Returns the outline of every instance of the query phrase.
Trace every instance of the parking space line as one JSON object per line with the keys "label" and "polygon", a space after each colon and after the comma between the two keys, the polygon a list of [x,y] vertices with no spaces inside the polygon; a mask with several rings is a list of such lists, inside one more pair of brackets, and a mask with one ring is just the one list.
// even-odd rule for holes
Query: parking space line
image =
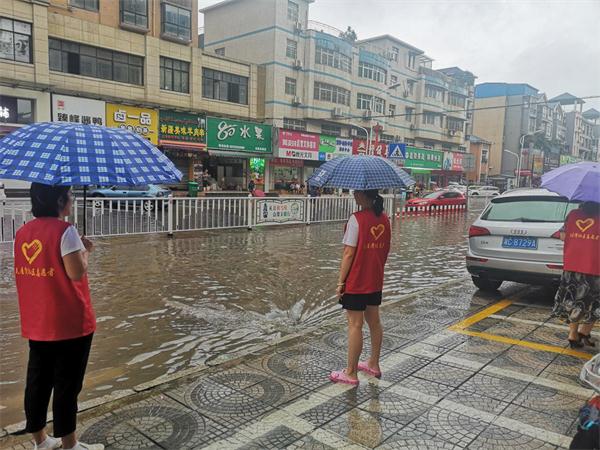
{"label": "parking space line", "polygon": [[509,306],[513,303],[512,300],[504,299],[477,313],[449,327],[450,331],[455,331],[464,330],[469,327],[479,322],[501,310]]}

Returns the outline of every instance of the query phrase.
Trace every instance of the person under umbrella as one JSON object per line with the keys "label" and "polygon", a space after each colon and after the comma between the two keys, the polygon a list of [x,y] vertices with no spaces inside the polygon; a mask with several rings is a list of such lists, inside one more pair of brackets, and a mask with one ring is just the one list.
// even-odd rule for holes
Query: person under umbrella
{"label": "person under umbrella", "polygon": [[[64,219],[72,214],[73,198],[70,185],[140,184],[179,181],[182,175],[161,152],[144,139],[126,130],[73,124],[38,123],[21,128],[0,140],[0,177],[32,182],[30,193],[34,218],[16,232],[14,250],[14,268],[20,313],[22,336],[30,341],[25,396],[26,431],[33,434],[36,449],[53,449],[100,450],[104,448],[102,444],[89,445],[76,441],[77,398],[81,390],[96,324],[87,276],[89,257],[94,245]],[[48,405],[53,394],[54,438],[45,432]]]}
{"label": "person under umbrella", "polygon": [[[346,312],[348,324],[348,360],[346,369],[331,372],[329,377],[332,382],[354,385],[359,385],[358,372],[361,371],[372,376],[381,377],[379,361],[383,336],[383,330],[378,310],[381,304],[384,278],[384,269],[390,249],[391,235],[390,221],[384,211],[384,201],[377,191],[384,188],[404,188],[415,183],[411,177],[390,162],[380,157],[364,156],[357,156],[334,159],[320,167],[308,181],[310,186],[319,187],[330,187],[354,190],[354,197],[360,210],[352,214],[346,225],[343,241],[344,247],[336,292],[338,301]],[[370,330],[371,354],[367,361],[360,361],[363,345],[362,329],[365,320]]]}
{"label": "person under umbrella", "polygon": [[596,321],[600,320],[600,164],[585,162],[563,166],[542,176],[542,187],[565,196],[570,200],[582,202],[578,208],[569,213],[561,230],[561,238],[564,242],[563,269],[560,285],[555,297],[555,303],[552,315],[561,319],[568,323],[569,327],[568,341],[571,348],[580,348],[586,345],[595,348],[595,342],[590,335]]}

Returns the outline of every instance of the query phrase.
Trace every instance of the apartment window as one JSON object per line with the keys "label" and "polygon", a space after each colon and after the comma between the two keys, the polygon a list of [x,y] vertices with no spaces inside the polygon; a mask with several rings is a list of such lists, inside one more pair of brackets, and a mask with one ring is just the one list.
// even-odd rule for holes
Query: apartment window
{"label": "apartment window", "polygon": [[327,135],[339,137],[342,135],[342,127],[338,125],[330,124],[322,124],[321,129],[322,134]]}
{"label": "apartment window", "polygon": [[19,62],[32,63],[32,27],[30,23],[23,22],[2,17],[0,17],[0,58]]}
{"label": "apartment window", "polygon": [[396,113],[396,105],[392,104],[390,104],[388,108],[389,114],[389,116],[394,117],[395,117]]}
{"label": "apartment window", "polygon": [[409,94],[412,95],[414,95],[415,80],[408,80],[407,82]]}
{"label": "apartment window", "polygon": [[423,147],[426,149],[432,149],[432,151],[435,147],[435,144],[432,142],[425,141],[423,144]]}
{"label": "apartment window", "polygon": [[203,68],[203,97],[205,98],[240,104],[248,104],[248,78],[243,76],[236,75],[207,68]]}
{"label": "apartment window", "polygon": [[99,0],[70,0],[69,2],[69,6],[70,6],[87,10],[92,11],[98,11],[99,7],[98,9]]}
{"label": "apartment window", "polygon": [[465,106],[465,98],[462,96],[458,94],[454,93],[449,93],[448,96],[448,102],[450,105],[459,107],[464,108]]}
{"label": "apartment window", "polygon": [[351,57],[342,53],[339,51],[321,46],[317,44],[315,56],[315,63],[318,64],[327,66],[342,70],[346,72],[351,73],[352,61]]}
{"label": "apartment window", "polygon": [[397,62],[399,58],[399,48],[396,47],[392,47],[391,54],[391,59]]}
{"label": "apartment window", "polygon": [[405,120],[408,122],[412,122],[413,117],[415,109],[410,107],[406,107],[405,110]]}
{"label": "apartment window", "polygon": [[394,75],[391,75],[390,78],[390,85],[394,85],[398,83],[398,77]]}
{"label": "apartment window", "polygon": [[436,125],[436,114],[430,113],[424,113],[422,117],[423,124],[432,125]]}
{"label": "apartment window", "polygon": [[374,105],[374,111],[378,113],[383,114],[385,110],[385,100],[376,96],[374,100],[373,99],[373,96],[366,94],[360,94],[360,92],[357,96],[357,109],[366,110],[371,110],[371,104],[372,100]]}
{"label": "apartment window", "polygon": [[425,88],[425,97],[432,98],[439,100],[440,98],[441,93],[442,93],[440,89],[431,85],[426,85]]}
{"label": "apartment window", "polygon": [[407,66],[412,69],[415,69],[416,67],[416,60],[417,54],[413,52],[409,52],[408,57]]}
{"label": "apartment window", "polygon": [[297,57],[297,42],[293,40],[287,39],[286,52],[286,56],[289,58],[296,59]]}
{"label": "apartment window", "polygon": [[415,139],[410,138],[406,138],[405,136],[404,140],[404,144],[405,143],[409,145],[413,145],[414,147],[415,143]]}
{"label": "apartment window", "polygon": [[457,120],[449,117],[447,120],[447,125],[449,130],[462,132],[464,128],[464,124],[461,120]]}
{"label": "apartment window", "polygon": [[392,135],[385,134],[381,134],[380,138],[379,136],[379,141],[387,144],[392,143],[394,140],[394,136]]}
{"label": "apartment window", "polygon": [[189,62],[182,61],[160,56],[160,81],[161,89],[171,91],[185,93],[189,93]]}
{"label": "apartment window", "polygon": [[191,28],[192,16],[190,10],[166,3],[162,3],[162,34],[179,40],[189,41],[191,38]]}
{"label": "apartment window", "polygon": [[382,83],[386,83],[387,71],[379,67],[369,63],[359,62],[359,72],[358,70],[359,77],[370,79]]}
{"label": "apartment window", "polygon": [[297,119],[285,118],[283,120],[283,128],[285,129],[297,131],[306,131],[307,126],[306,121]]}
{"label": "apartment window", "polygon": [[296,3],[292,1],[288,0],[287,13],[287,18],[292,21],[297,22],[299,18],[299,5]]}
{"label": "apartment window", "polygon": [[482,163],[487,163],[488,161],[488,150],[486,149],[482,149],[482,153],[481,160]]}
{"label": "apartment window", "polygon": [[315,82],[314,87],[314,99],[317,100],[335,103],[350,106],[350,91],[327,83]]}
{"label": "apartment window", "polygon": [[49,38],[49,58],[50,70],[133,84],[138,85],[143,85],[143,57],[66,41]]}
{"label": "apartment window", "polygon": [[225,47],[220,47],[222,48],[218,48],[214,51],[216,55],[224,57],[225,55]]}
{"label": "apartment window", "polygon": [[291,95],[295,96],[297,91],[297,83],[296,79],[295,79],[287,77],[285,79],[285,92],[287,95]]}
{"label": "apartment window", "polygon": [[451,145],[443,144],[442,145],[442,150],[446,151],[450,151],[452,150],[452,146]]}
{"label": "apartment window", "polygon": [[122,24],[132,25],[139,28],[148,29],[148,4],[147,0],[120,0],[120,19]]}

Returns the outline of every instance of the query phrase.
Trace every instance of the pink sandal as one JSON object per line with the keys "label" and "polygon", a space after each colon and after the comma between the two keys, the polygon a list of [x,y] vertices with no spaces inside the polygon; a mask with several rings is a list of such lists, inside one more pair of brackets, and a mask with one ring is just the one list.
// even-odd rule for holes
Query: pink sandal
{"label": "pink sandal", "polygon": [[357,367],[358,370],[367,373],[367,374],[377,378],[381,378],[382,374],[381,371],[377,371],[372,369],[369,367],[367,362],[359,362],[358,366]]}
{"label": "pink sandal", "polygon": [[329,378],[332,382],[352,385],[356,385],[360,384],[358,379],[355,380],[351,378],[346,374],[345,370],[341,370],[343,371],[332,371],[329,376]]}

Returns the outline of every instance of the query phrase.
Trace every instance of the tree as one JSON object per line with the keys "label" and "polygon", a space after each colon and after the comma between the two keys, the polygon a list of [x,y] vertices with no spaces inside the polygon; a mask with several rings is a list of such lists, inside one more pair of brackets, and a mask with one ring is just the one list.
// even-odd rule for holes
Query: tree
{"label": "tree", "polygon": [[339,37],[346,40],[350,42],[355,42],[358,38],[356,32],[349,26],[348,26],[346,31],[345,32],[341,32]]}

